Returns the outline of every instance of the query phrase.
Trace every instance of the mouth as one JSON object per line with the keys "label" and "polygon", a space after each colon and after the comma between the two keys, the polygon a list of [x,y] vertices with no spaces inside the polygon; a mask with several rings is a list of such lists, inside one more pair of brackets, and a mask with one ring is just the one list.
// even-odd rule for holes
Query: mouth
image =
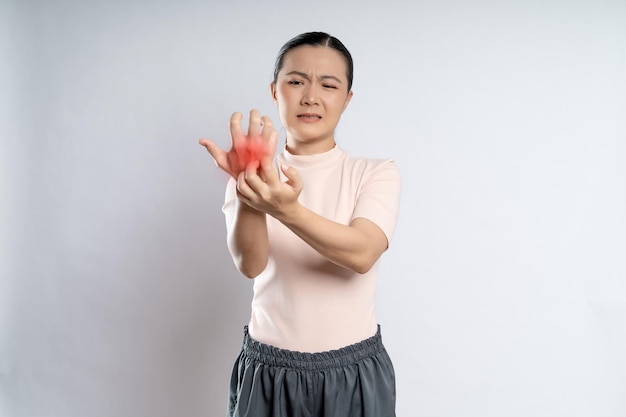
{"label": "mouth", "polygon": [[303,114],[296,115],[298,119],[304,121],[316,121],[321,119],[322,118],[320,115],[313,113],[303,113]]}

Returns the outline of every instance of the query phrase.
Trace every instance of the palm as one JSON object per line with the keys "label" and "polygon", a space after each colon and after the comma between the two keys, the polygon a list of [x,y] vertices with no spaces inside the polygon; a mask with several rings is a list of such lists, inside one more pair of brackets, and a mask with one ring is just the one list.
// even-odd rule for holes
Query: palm
{"label": "palm", "polygon": [[217,165],[232,177],[236,179],[240,173],[244,171],[249,164],[262,161],[273,156],[275,149],[277,138],[277,134],[269,117],[265,116],[261,118],[258,111],[254,110],[250,112],[250,119],[248,133],[244,135],[241,128],[241,122],[242,116],[239,112],[233,114],[230,121],[230,131],[232,144],[231,149],[227,152],[220,149],[216,144],[209,140],[205,139],[200,140],[201,144],[206,147],[209,152],[213,157]]}

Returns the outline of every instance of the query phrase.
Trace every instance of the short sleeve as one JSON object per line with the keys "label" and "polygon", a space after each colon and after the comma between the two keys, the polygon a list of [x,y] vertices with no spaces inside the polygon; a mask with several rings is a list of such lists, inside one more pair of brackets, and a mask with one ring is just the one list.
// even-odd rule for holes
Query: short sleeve
{"label": "short sleeve", "polygon": [[230,178],[227,184],[225,194],[225,201],[222,207],[222,210],[225,216],[226,226],[228,230],[232,224],[235,216],[236,204],[237,193],[236,192],[236,181],[232,178]]}
{"label": "short sleeve", "polygon": [[391,160],[380,161],[374,166],[366,170],[361,184],[352,218],[365,218],[371,221],[381,228],[390,243],[395,230],[399,211],[401,187],[401,179],[399,171],[395,163]]}

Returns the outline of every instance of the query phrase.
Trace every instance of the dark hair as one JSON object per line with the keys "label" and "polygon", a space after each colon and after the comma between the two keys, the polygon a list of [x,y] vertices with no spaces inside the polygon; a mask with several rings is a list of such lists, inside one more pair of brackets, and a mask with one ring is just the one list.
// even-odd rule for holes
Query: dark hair
{"label": "dark hair", "polygon": [[291,50],[300,46],[309,46],[328,47],[336,50],[342,55],[346,63],[347,70],[346,74],[348,81],[348,91],[351,90],[353,79],[353,61],[350,53],[341,41],[335,37],[323,32],[308,32],[299,35],[288,41],[280,50],[276,59],[274,71],[274,83],[276,83],[278,74],[282,68],[285,55]]}

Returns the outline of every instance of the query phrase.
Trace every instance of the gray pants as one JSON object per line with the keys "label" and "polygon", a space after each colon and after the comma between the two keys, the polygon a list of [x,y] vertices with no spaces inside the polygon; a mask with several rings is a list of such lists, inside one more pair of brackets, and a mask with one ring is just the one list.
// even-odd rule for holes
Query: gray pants
{"label": "gray pants", "polygon": [[395,375],[392,363],[382,343],[380,325],[375,336],[350,346],[322,353],[305,353],[286,350],[260,343],[249,336],[247,327],[244,328],[243,348],[234,366],[230,384],[229,417],[395,417]]}

